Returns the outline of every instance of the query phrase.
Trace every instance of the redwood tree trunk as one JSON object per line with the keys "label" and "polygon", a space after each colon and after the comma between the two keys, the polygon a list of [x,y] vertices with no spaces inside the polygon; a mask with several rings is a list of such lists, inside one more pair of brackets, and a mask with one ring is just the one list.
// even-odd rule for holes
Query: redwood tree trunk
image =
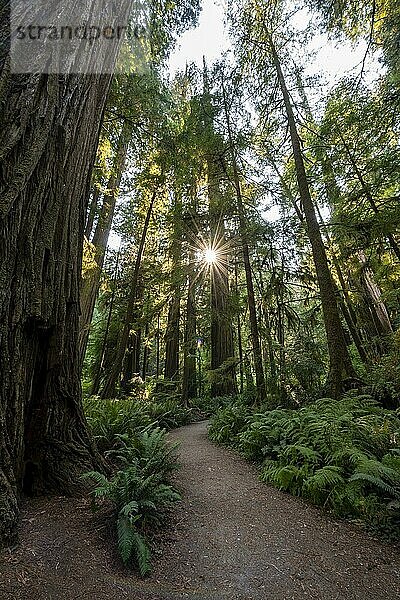
{"label": "redwood tree trunk", "polygon": [[[197,353],[196,320],[195,277],[194,269],[190,268],[188,280],[188,291],[186,311],[186,317],[184,341],[184,364],[183,371],[182,398],[184,405],[188,406],[191,399],[196,398],[197,394],[196,351]],[[191,259],[194,257],[191,254]]]}
{"label": "redwood tree trunk", "polygon": [[172,238],[170,250],[172,271],[171,274],[171,298],[169,306],[168,319],[165,335],[165,361],[164,376],[165,380],[176,381],[179,379],[179,362],[180,340],[181,300],[182,268],[182,223],[181,219],[182,211],[182,201],[174,193]]}
{"label": "redwood tree trunk", "polygon": [[165,336],[165,360],[164,379],[171,381],[177,381],[179,378],[179,348],[180,326],[180,297],[179,292],[175,292],[170,304],[168,315],[168,319],[167,328]]}
{"label": "redwood tree trunk", "polygon": [[[71,493],[77,488],[82,471],[99,467],[100,460],[90,439],[82,409],[78,344],[80,303],[79,294],[86,204],[104,107],[110,83],[110,75],[10,75],[7,58],[0,53],[0,103],[1,109],[0,160],[0,401],[0,542],[11,542],[15,537],[18,514],[18,497],[23,487],[28,493],[44,492]],[[1,40],[7,39],[7,19],[3,11],[0,27]],[[82,8],[83,17],[89,14],[92,3],[88,0]]]}
{"label": "redwood tree trunk", "polygon": [[[224,175],[224,170],[221,158],[223,151],[221,140],[216,133],[206,64],[204,63],[203,75],[204,81],[203,99],[204,105],[204,120],[209,136],[209,148],[206,158],[208,185],[209,214],[211,238],[210,242],[219,259],[216,264],[210,265],[211,287],[210,291],[211,299],[211,329],[210,333],[211,367],[213,371],[219,370],[213,379],[211,387],[211,396],[220,396],[233,395],[237,393],[236,372],[232,317],[229,313],[228,308],[230,295],[228,270],[227,266],[229,258],[225,236],[225,221],[227,214],[226,202],[221,191],[221,181]],[[223,367],[226,362],[227,368]]]}
{"label": "redwood tree trunk", "polygon": [[[227,265],[228,258],[225,254],[216,264],[210,266],[211,286],[211,370],[219,369],[227,361],[234,358],[233,330],[231,317],[228,312],[229,290],[229,281]],[[208,173],[208,185],[211,243],[218,253],[219,248],[226,246],[225,233],[223,200],[220,191],[221,166],[219,168],[217,156],[209,156],[207,161]],[[219,377],[218,381],[213,381],[211,388],[211,395],[215,397],[237,394],[237,388],[234,362]]]}

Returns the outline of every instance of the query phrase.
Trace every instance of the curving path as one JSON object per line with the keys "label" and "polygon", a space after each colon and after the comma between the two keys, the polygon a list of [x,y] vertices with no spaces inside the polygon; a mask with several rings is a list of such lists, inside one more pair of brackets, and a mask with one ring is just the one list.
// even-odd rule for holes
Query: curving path
{"label": "curving path", "polygon": [[[0,568],[0,598],[6,600],[178,600],[240,600],[400,600],[400,559],[396,549],[377,542],[348,524],[331,520],[319,510],[259,482],[254,468],[231,451],[212,445],[206,438],[206,423],[198,423],[173,432],[170,437],[181,442],[181,470],[177,476],[177,485],[183,490],[184,500],[151,578],[141,583],[127,571],[121,571],[110,558],[106,543],[93,544],[93,523],[88,524],[87,506],[77,506],[77,501],[62,499],[50,500],[35,501],[25,513],[26,522],[21,547],[18,551],[5,556],[5,567]],[[28,556],[32,568],[22,569]],[[98,531],[104,539],[108,533]]]}

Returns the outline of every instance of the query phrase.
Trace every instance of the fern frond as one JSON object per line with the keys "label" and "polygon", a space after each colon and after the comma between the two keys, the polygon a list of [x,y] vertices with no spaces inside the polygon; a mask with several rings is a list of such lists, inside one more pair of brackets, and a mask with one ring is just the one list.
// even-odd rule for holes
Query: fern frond
{"label": "fern frond", "polygon": [[151,554],[149,548],[144,539],[140,534],[136,531],[133,538],[133,542],[135,550],[135,554],[141,576],[144,577],[151,572]]}
{"label": "fern frond", "polygon": [[131,522],[129,518],[121,515],[118,519],[117,522],[118,547],[120,555],[125,565],[128,563],[131,557],[135,541],[136,533],[135,526]]}
{"label": "fern frond", "polygon": [[349,481],[360,481],[369,484],[398,499],[400,499],[400,488],[396,488],[392,486],[384,481],[380,477],[365,473],[358,472],[350,477]]}

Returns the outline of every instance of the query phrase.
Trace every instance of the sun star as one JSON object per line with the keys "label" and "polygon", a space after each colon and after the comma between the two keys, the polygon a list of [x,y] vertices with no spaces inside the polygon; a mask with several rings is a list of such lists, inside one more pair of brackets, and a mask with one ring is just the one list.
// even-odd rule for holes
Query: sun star
{"label": "sun star", "polygon": [[207,248],[204,252],[204,260],[205,260],[207,264],[212,265],[216,263],[217,259],[217,254],[215,250],[211,248]]}

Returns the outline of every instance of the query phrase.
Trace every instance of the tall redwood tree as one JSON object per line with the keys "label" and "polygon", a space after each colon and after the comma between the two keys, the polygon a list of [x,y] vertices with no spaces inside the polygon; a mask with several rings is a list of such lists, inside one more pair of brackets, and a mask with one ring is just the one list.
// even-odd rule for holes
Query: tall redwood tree
{"label": "tall redwood tree", "polygon": [[[80,472],[98,466],[99,459],[89,436],[82,408],[78,343],[80,302],[79,294],[86,201],[104,107],[112,75],[10,74],[8,51],[3,46],[0,52],[0,389],[0,541],[5,544],[15,539],[19,492],[35,493],[46,492],[71,493],[78,486]],[[3,41],[9,37],[8,21],[9,2],[4,2],[0,11],[0,36]],[[86,0],[82,6],[82,18],[89,18],[94,0]]]}

